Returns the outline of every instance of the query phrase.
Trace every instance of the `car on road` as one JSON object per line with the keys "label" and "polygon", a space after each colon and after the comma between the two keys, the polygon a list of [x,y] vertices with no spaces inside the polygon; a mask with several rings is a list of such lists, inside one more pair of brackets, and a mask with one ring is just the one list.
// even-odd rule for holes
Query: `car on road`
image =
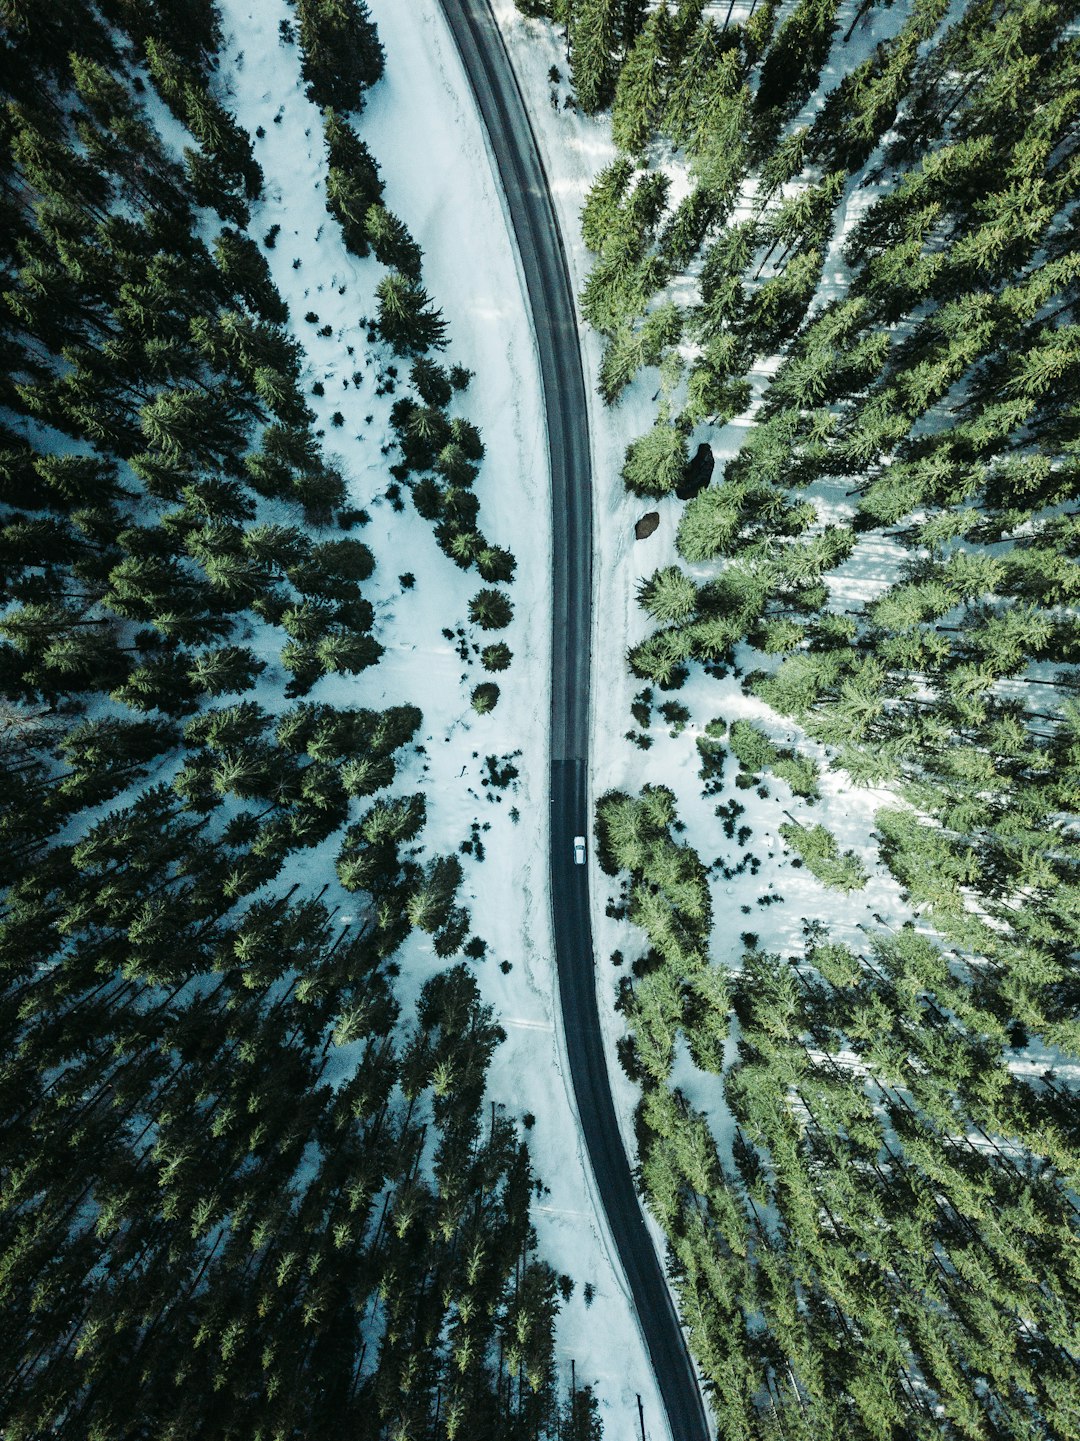
{"label": "car on road", "polygon": [[574,864],[581,865],[585,864],[586,858],[586,842],[584,836],[575,836],[573,843]]}

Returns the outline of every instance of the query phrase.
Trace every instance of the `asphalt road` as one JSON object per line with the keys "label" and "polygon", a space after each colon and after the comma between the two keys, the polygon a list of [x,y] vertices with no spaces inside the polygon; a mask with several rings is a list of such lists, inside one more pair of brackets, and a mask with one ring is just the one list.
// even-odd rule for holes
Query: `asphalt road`
{"label": "asphalt road", "polygon": [[707,1441],[708,1431],[700,1391],[670,1293],[640,1209],[613,1107],[598,1015],[589,906],[588,867],[573,865],[573,835],[588,834],[587,779],[592,591],[591,471],[586,396],[570,277],[547,181],[517,82],[487,0],[441,0],[473,88],[504,187],[523,266],[539,350],[550,449],[553,525],[553,621],[551,747],[551,875],[555,943],[564,1031],[576,1101],[596,1181],[636,1307],[674,1441]]}

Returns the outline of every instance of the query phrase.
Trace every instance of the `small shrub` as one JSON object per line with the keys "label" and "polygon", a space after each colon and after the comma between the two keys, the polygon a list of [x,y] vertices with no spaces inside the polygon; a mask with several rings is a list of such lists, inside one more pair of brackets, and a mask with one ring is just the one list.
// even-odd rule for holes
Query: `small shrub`
{"label": "small shrub", "polygon": [[492,682],[482,682],[474,688],[471,698],[471,703],[474,710],[479,715],[487,714],[494,709],[498,702],[500,694],[499,686]]}
{"label": "small shrub", "polygon": [[501,758],[491,755],[485,757],[485,765],[488,775],[482,780],[483,785],[503,789],[509,786],[520,774],[518,768],[513,764],[513,760],[522,754],[520,750]]}
{"label": "small shrub", "polygon": [[343,530],[349,530],[354,525],[367,526],[371,520],[370,514],[364,509],[346,509],[338,513],[338,525]]}
{"label": "small shrub", "polygon": [[480,659],[484,669],[491,672],[501,672],[508,668],[512,659],[512,652],[506,642],[496,642],[486,646],[482,649]]}
{"label": "small shrub", "polygon": [[705,783],[702,791],[705,796],[716,794],[721,787],[726,751],[721,739],[726,735],[726,722],[721,718],[717,717],[707,723],[704,733],[696,738],[696,745],[700,759],[699,776]]}
{"label": "small shrub", "polygon": [[631,713],[637,725],[644,728],[650,724],[653,695],[652,689],[646,687],[636,694],[631,706]]}
{"label": "small shrub", "polygon": [[669,700],[660,706],[660,714],[672,728],[671,733],[672,737],[678,736],[685,728],[691,717],[689,709],[679,701]]}
{"label": "small shrub", "polygon": [[734,839],[737,820],[745,811],[745,807],[739,802],[733,798],[725,803],[718,804],[714,809],[714,813],[720,818],[725,836],[729,839]]}
{"label": "small shrub", "polygon": [[509,625],[513,615],[513,607],[509,599],[500,591],[486,588],[480,590],[469,602],[468,612],[470,620],[485,630],[495,630],[504,628]]}

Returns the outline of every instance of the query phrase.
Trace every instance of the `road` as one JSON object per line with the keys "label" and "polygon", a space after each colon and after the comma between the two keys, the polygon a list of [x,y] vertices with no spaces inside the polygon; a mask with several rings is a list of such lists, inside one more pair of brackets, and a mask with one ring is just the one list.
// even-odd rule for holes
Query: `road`
{"label": "road", "polygon": [[572,289],[560,231],[543,167],[516,79],[487,0],[441,0],[477,100],[503,184],[525,276],[539,352],[550,451],[553,525],[553,627],[551,741],[551,877],[555,944],[566,1048],[579,1115],[598,1189],[633,1298],[674,1441],[708,1441],[708,1429],[698,1384],[664,1274],[641,1212],[613,1106],[598,1015],[589,904],[588,867],[573,865],[572,836],[588,832],[587,784],[592,590],[591,470],[586,395]]}

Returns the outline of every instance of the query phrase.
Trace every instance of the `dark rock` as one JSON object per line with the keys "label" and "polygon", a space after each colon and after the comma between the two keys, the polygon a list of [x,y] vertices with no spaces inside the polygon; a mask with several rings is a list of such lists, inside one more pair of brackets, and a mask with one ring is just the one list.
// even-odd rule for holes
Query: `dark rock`
{"label": "dark rock", "polygon": [[715,459],[710,445],[704,442],[699,445],[695,454],[686,466],[682,480],[676,487],[675,494],[681,500],[690,500],[706,488],[710,482],[715,464]]}
{"label": "dark rock", "polygon": [[644,540],[651,536],[658,528],[660,521],[660,516],[658,511],[647,512],[635,525],[635,536],[637,540]]}

